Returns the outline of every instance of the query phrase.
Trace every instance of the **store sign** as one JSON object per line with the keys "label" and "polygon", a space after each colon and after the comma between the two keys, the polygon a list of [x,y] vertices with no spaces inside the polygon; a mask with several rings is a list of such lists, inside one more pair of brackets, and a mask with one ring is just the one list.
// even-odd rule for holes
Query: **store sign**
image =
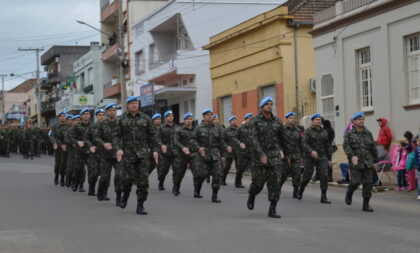
{"label": "store sign", "polygon": [[154,100],[154,85],[153,83],[149,83],[140,87],[140,96],[141,106],[143,107],[147,106],[154,105],[155,101]]}
{"label": "store sign", "polygon": [[85,107],[94,108],[94,95],[92,94],[85,94],[81,95],[77,94],[73,94],[72,97],[72,104],[71,106],[72,110],[79,110],[85,108]]}

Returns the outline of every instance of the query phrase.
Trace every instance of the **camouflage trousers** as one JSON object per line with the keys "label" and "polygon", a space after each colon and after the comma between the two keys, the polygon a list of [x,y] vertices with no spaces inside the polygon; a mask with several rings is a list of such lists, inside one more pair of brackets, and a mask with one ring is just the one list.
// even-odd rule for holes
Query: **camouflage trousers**
{"label": "camouflage trousers", "polygon": [[90,153],[88,156],[87,167],[88,183],[91,184],[95,185],[98,180],[100,173],[100,164],[101,158],[99,153],[95,152],[96,153]]}
{"label": "camouflage trousers", "polygon": [[365,168],[361,169],[350,169],[350,176],[351,174],[350,182],[348,188],[348,190],[352,192],[356,191],[362,183],[363,187],[362,194],[364,198],[371,198],[372,194],[373,173],[375,173],[372,168],[369,168],[365,166]]}
{"label": "camouflage trousers", "polygon": [[33,153],[35,156],[39,156],[41,152],[41,144],[40,140],[36,139],[38,140],[34,140],[33,143]]}
{"label": "camouflage trousers", "polygon": [[302,175],[301,170],[301,159],[290,159],[290,165],[287,161],[285,164],[282,174],[280,184],[280,188],[284,184],[290,174],[292,177],[292,183],[293,187],[299,187],[301,182]]}
{"label": "camouflage trousers", "polygon": [[179,186],[180,186],[181,183],[185,175],[188,166],[189,164],[191,169],[193,172],[192,166],[193,162],[193,159],[191,155],[189,156],[184,155],[180,154],[182,155],[176,155],[174,160],[173,173],[173,184]]}
{"label": "camouflage trousers", "polygon": [[249,195],[258,195],[263,189],[265,184],[267,184],[268,196],[268,201],[278,201],[280,197],[280,184],[282,169],[282,165],[277,165],[275,166],[259,164],[251,169],[252,176],[252,180],[249,191]]}
{"label": "camouflage trousers", "polygon": [[226,178],[229,173],[230,170],[234,161],[235,161],[235,168],[239,167],[238,166],[238,158],[236,154],[232,154],[231,156],[227,157],[226,156],[225,163],[223,169],[222,175],[222,179],[224,182]]}
{"label": "camouflage trousers", "polygon": [[66,164],[64,163],[66,160],[66,152],[62,151],[60,146],[54,153],[55,158],[54,171],[56,177],[61,176],[65,176],[66,166]]}
{"label": "camouflage trousers", "polygon": [[151,174],[156,167],[157,165],[155,160],[152,154],[149,158],[149,175]]}
{"label": "camouflage trousers", "polygon": [[33,152],[33,141],[24,141],[23,144],[23,153],[22,153],[24,157],[29,157],[29,156],[33,157],[34,153]]}
{"label": "camouflage trousers", "polygon": [[75,149],[74,156],[73,176],[74,183],[78,184],[82,184],[85,182],[86,178],[86,167],[88,164],[88,154],[82,153],[76,150]]}
{"label": "camouflage trousers", "polygon": [[10,153],[10,141],[6,139],[4,139],[0,141],[0,154],[6,154],[6,155]]}
{"label": "camouflage trousers", "polygon": [[118,163],[116,159],[114,158],[105,158],[103,157],[100,162],[100,170],[99,187],[102,189],[107,189],[110,185],[112,168],[114,168],[115,173],[114,180],[114,184],[115,192],[122,192],[123,190],[121,179],[121,163]]}
{"label": "camouflage trousers", "polygon": [[67,152],[67,161],[66,165],[65,174],[66,178],[67,178],[72,181],[73,180],[74,166],[74,155],[75,151],[73,149],[69,149],[68,147]]}
{"label": "camouflage trousers", "polygon": [[159,158],[157,167],[158,179],[160,181],[164,181],[169,171],[169,168],[174,165],[174,156],[172,155],[163,154],[159,153]]}
{"label": "camouflage trousers", "polygon": [[249,156],[243,156],[239,155],[238,158],[238,160],[236,162],[236,176],[237,180],[241,180],[243,175],[243,174],[247,169],[252,168],[251,159]]}
{"label": "camouflage trousers", "polygon": [[206,161],[201,155],[197,154],[194,156],[193,163],[194,163],[192,173],[193,171],[194,182],[195,184],[199,184],[201,185],[204,181],[206,177],[210,175],[212,178],[212,189],[215,190],[219,190],[220,188],[222,173],[222,169],[220,160],[210,161]]}
{"label": "camouflage trousers", "polygon": [[139,200],[145,201],[147,199],[148,193],[149,184],[148,180],[149,172],[148,174],[149,166],[149,158],[141,158],[129,156],[125,156],[122,162],[121,169],[121,180],[123,192],[130,192],[134,183],[137,187],[136,193],[138,201]]}
{"label": "camouflage trousers", "polygon": [[326,191],[328,188],[328,160],[326,157],[322,157],[318,159],[314,159],[311,157],[305,157],[304,164],[304,172],[301,184],[301,187],[306,187],[310,181],[313,175],[315,167],[317,167],[317,170],[319,174],[320,182],[320,187],[322,191]]}

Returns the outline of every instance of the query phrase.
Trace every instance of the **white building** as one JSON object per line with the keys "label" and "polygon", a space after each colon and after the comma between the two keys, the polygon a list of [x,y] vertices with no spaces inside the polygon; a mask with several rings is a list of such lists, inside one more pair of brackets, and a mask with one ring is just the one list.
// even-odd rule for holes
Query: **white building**
{"label": "white building", "polygon": [[343,140],[343,132],[353,114],[358,111],[364,111],[366,115],[366,124],[376,138],[379,129],[376,119],[382,117],[387,118],[395,140],[403,139],[403,135],[406,130],[410,130],[413,134],[417,134],[420,123],[420,1],[384,0],[346,0],[337,2],[335,6],[317,14],[314,19],[316,24],[312,32],[316,57],[316,89],[318,110],[335,123],[337,141],[340,145]]}
{"label": "white building", "polygon": [[151,83],[154,83],[154,97],[156,102],[155,106],[146,106],[145,110],[150,112],[161,111],[168,109],[174,111],[175,121],[179,121],[183,114],[189,111],[193,113],[195,117],[205,108],[212,107],[211,94],[211,83],[208,51],[202,50],[202,46],[207,45],[210,37],[253,17],[276,7],[285,1],[279,0],[215,0],[211,1],[203,0],[172,0],[155,11],[131,27],[132,36],[131,57],[131,82],[134,83],[133,94],[140,95],[141,86]]}

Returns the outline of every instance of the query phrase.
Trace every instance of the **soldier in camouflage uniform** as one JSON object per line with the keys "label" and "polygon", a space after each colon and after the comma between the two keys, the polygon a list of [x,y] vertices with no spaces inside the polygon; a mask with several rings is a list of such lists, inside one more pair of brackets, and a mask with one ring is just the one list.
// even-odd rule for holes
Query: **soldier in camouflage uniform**
{"label": "soldier in camouflage uniform", "polygon": [[77,191],[78,188],[80,192],[85,192],[84,188],[84,184],[86,176],[86,168],[88,161],[89,152],[88,147],[87,133],[90,126],[91,125],[89,108],[85,108],[80,111],[81,122],[74,124],[72,128],[71,135],[71,140],[72,144],[76,145],[74,155],[74,169],[73,180],[74,178],[73,187],[73,191]]}
{"label": "soldier in camouflage uniform", "polygon": [[66,128],[64,132],[64,144],[66,145],[67,149],[66,151],[67,155],[66,160],[65,181],[65,186],[69,187],[72,186],[74,169],[73,169],[75,161],[74,160],[75,145],[72,142],[71,136],[72,128],[74,124],[74,118],[71,114],[67,114],[66,117]]}
{"label": "soldier in camouflage uniform", "polygon": [[97,146],[94,142],[95,135],[98,127],[98,124],[105,119],[105,111],[102,109],[95,110],[96,122],[90,125],[86,134],[86,143],[88,147],[89,151],[88,160],[88,167],[87,165],[88,173],[88,185],[89,183],[88,194],[90,196],[96,196],[95,192],[96,186],[100,172],[100,168],[101,154],[97,151]]}
{"label": "soldier in camouflage uniform", "polygon": [[290,112],[285,115],[286,120],[286,124],[284,126],[284,131],[285,153],[287,164],[285,165],[280,185],[282,186],[287,179],[288,175],[292,175],[293,194],[293,198],[297,199],[298,195],[298,191],[301,181],[301,168],[304,150],[304,146],[303,137],[300,130],[296,125],[296,115],[294,112]]}
{"label": "soldier in camouflage uniform", "polygon": [[58,186],[59,180],[59,175],[61,175],[62,180],[64,180],[65,172],[64,168],[60,167],[63,163],[61,162],[64,158],[65,152],[67,147],[64,142],[64,133],[63,135],[65,128],[65,113],[61,111],[58,115],[58,121],[59,121],[52,129],[49,136],[55,152],[55,156],[54,173],[55,175],[54,180],[54,184]]}
{"label": "soldier in camouflage uniform", "polygon": [[2,126],[4,127],[0,128],[0,154],[6,157],[9,157],[10,151],[10,145],[11,137],[10,139],[11,131],[8,127]]}
{"label": "soldier in camouflage uniform", "polygon": [[240,144],[238,139],[237,138],[238,132],[237,121],[237,117],[235,116],[231,116],[228,120],[229,124],[231,125],[224,129],[223,130],[223,137],[225,142],[232,150],[232,152],[226,152],[225,163],[223,167],[221,185],[227,185],[226,181],[227,175],[228,175],[232,165],[233,161],[235,161],[235,168],[237,168],[238,158],[238,152],[240,148],[239,146]]}
{"label": "soldier in camouflage uniform", "polygon": [[33,145],[34,156],[39,157],[40,157],[41,149],[42,134],[42,130],[39,128],[37,124],[36,123],[32,129]]}
{"label": "soldier in camouflage uniform", "polygon": [[190,143],[193,133],[194,129],[192,124],[193,122],[193,117],[192,113],[187,113],[183,116],[184,124],[182,127],[177,128],[175,132],[174,143],[174,151],[175,157],[173,171],[173,194],[177,197],[180,193],[180,186],[183,179],[185,175],[186,171],[188,165],[193,166],[192,159],[193,155],[194,155],[191,151],[191,147]]}
{"label": "soldier in camouflage uniform", "polygon": [[117,151],[116,156],[118,161],[122,161],[121,178],[124,190],[120,207],[125,208],[127,204],[133,183],[137,185],[137,214],[143,215],[147,215],[143,204],[147,200],[149,183],[148,181],[149,169],[149,150],[154,151],[155,158],[157,154],[156,150],[159,148],[166,154],[166,146],[160,144],[158,139],[156,130],[149,116],[140,111],[138,97],[132,96],[126,100],[128,112],[124,113],[117,118],[117,129],[113,141],[113,145]]}
{"label": "soldier in camouflage uniform", "polygon": [[10,140],[11,138],[10,145],[10,151],[14,153],[17,153],[17,135],[16,137],[17,133],[17,129],[16,127],[12,127],[11,132]]}
{"label": "soldier in camouflage uniform", "polygon": [[173,149],[174,147],[174,138],[176,126],[173,121],[173,112],[169,110],[164,113],[164,117],[165,121],[159,129],[158,127],[158,138],[166,148],[166,152],[159,152],[159,162],[157,166],[158,177],[159,185],[158,187],[160,191],[165,190],[164,186],[164,182],[167,175],[171,166],[173,169],[174,155]]}
{"label": "soldier in camouflage uniform", "polygon": [[33,133],[33,129],[30,123],[28,122],[24,130],[23,138],[24,140],[24,152],[23,156],[26,160],[27,159],[30,157],[32,160],[34,156],[34,146]]}
{"label": "soldier in camouflage uniform", "polygon": [[110,185],[112,167],[115,171],[114,182],[114,186],[116,194],[116,206],[120,206],[121,202],[121,196],[123,190],[121,180],[121,172],[120,163],[118,163],[115,156],[116,150],[112,143],[113,138],[117,133],[118,127],[116,119],[116,110],[117,104],[111,103],[105,107],[107,117],[108,118],[98,124],[97,130],[95,133],[93,143],[98,147],[98,151],[100,155],[101,159],[100,164],[100,175],[97,194],[97,199],[100,201],[108,201],[109,199],[107,192]]}
{"label": "soldier in camouflage uniform", "polygon": [[[159,113],[157,113],[153,115],[152,118],[153,125],[155,126],[157,132],[161,125],[162,121],[161,118],[161,114]],[[150,156],[149,158],[150,162],[149,167],[149,175],[151,174],[156,167],[157,164],[155,158],[153,156],[153,152],[154,151],[150,152]]]}
{"label": "soldier in camouflage uniform", "polygon": [[251,153],[252,139],[250,138],[251,134],[250,122],[253,117],[253,113],[249,113],[244,116],[245,122],[239,127],[238,132],[237,138],[239,142],[245,144],[243,145],[240,144],[240,148],[238,154],[238,159],[236,171],[235,184],[235,188],[245,188],[242,184],[242,177],[244,172],[249,168],[251,168],[252,164]]}
{"label": "soldier in camouflage uniform", "polygon": [[315,165],[318,169],[320,179],[321,197],[320,202],[324,204],[331,204],[327,197],[328,181],[328,156],[331,152],[330,145],[327,132],[321,127],[322,119],[321,114],[315,114],[311,116],[312,126],[308,128],[305,132],[304,143],[304,169],[305,167],[304,173],[297,197],[299,200],[302,199],[305,188],[311,179],[314,171]]}
{"label": "soldier in camouflage uniform", "polygon": [[201,188],[204,181],[208,175],[212,175],[212,203],[221,203],[218,197],[218,190],[219,192],[222,173],[221,162],[222,153],[226,151],[231,152],[231,148],[226,146],[223,139],[222,129],[214,125],[212,120],[213,112],[211,109],[206,109],[202,112],[203,118],[203,122],[198,126],[194,130],[191,142],[192,151],[199,153],[194,158],[194,168],[193,172],[194,180],[194,198],[202,198],[201,194]]}
{"label": "soldier in camouflage uniform", "polygon": [[266,183],[267,183],[268,195],[268,199],[270,202],[268,216],[274,218],[278,218],[282,217],[276,212],[277,203],[280,197],[280,183],[282,171],[282,161],[284,158],[283,148],[284,143],[283,138],[283,126],[280,120],[272,114],[273,100],[271,97],[265,97],[260,103],[261,113],[254,118],[250,123],[251,125],[253,142],[252,143],[253,150],[255,157],[255,165],[252,170],[252,182],[249,191],[249,197],[247,203],[248,210],[253,210],[256,195],[260,193]]}
{"label": "soldier in camouflage uniform", "polygon": [[23,135],[24,133],[24,128],[23,126],[19,126],[19,127],[16,131],[16,142],[17,140],[18,153],[21,155],[23,155],[24,145]]}
{"label": "soldier in camouflage uniform", "polygon": [[345,201],[347,205],[352,205],[352,198],[354,191],[358,188],[360,184],[363,184],[363,211],[368,212],[373,212],[373,209],[370,207],[369,202],[372,195],[372,185],[374,169],[374,164],[378,158],[376,146],[371,132],[364,127],[364,114],[360,112],[354,115],[353,118],[354,128],[350,130],[345,137],[343,147],[349,161],[351,177],[350,178],[350,183],[346,194]]}

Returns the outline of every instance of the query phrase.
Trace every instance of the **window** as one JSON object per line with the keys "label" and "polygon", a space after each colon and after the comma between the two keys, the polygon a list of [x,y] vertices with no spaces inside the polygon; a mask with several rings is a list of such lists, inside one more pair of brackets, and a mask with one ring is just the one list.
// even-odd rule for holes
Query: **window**
{"label": "window", "polygon": [[328,75],[323,75],[321,79],[321,98],[322,110],[324,119],[331,121],[331,125],[334,129],[335,128],[334,101],[334,80],[331,74],[326,74]]}
{"label": "window", "polygon": [[149,62],[152,63],[156,62],[157,59],[156,54],[156,49],[155,44],[150,44],[149,47]]}
{"label": "window", "polygon": [[89,85],[93,84],[94,79],[93,76],[93,69],[91,68],[88,69],[87,78],[87,85]]}
{"label": "window", "polygon": [[80,85],[80,89],[83,89],[85,86],[85,77],[84,73],[81,73],[80,78],[80,82],[79,80]]}
{"label": "window", "polygon": [[229,126],[228,118],[232,115],[232,98],[231,96],[227,96],[222,98],[221,97],[222,107],[223,119],[223,123],[225,126]]}
{"label": "window", "polygon": [[247,108],[247,92],[243,92],[241,96],[242,96],[242,108]]}
{"label": "window", "polygon": [[408,89],[409,103],[412,104],[420,103],[420,33],[407,37],[407,61]]}
{"label": "window", "polygon": [[145,60],[143,50],[139,51],[140,52],[135,53],[135,66],[136,74],[139,75],[145,72]]}
{"label": "window", "polygon": [[371,59],[370,48],[368,47],[357,51],[358,59],[358,75],[360,91],[361,103],[361,108],[363,111],[372,110],[373,108],[372,82],[372,76]]}

